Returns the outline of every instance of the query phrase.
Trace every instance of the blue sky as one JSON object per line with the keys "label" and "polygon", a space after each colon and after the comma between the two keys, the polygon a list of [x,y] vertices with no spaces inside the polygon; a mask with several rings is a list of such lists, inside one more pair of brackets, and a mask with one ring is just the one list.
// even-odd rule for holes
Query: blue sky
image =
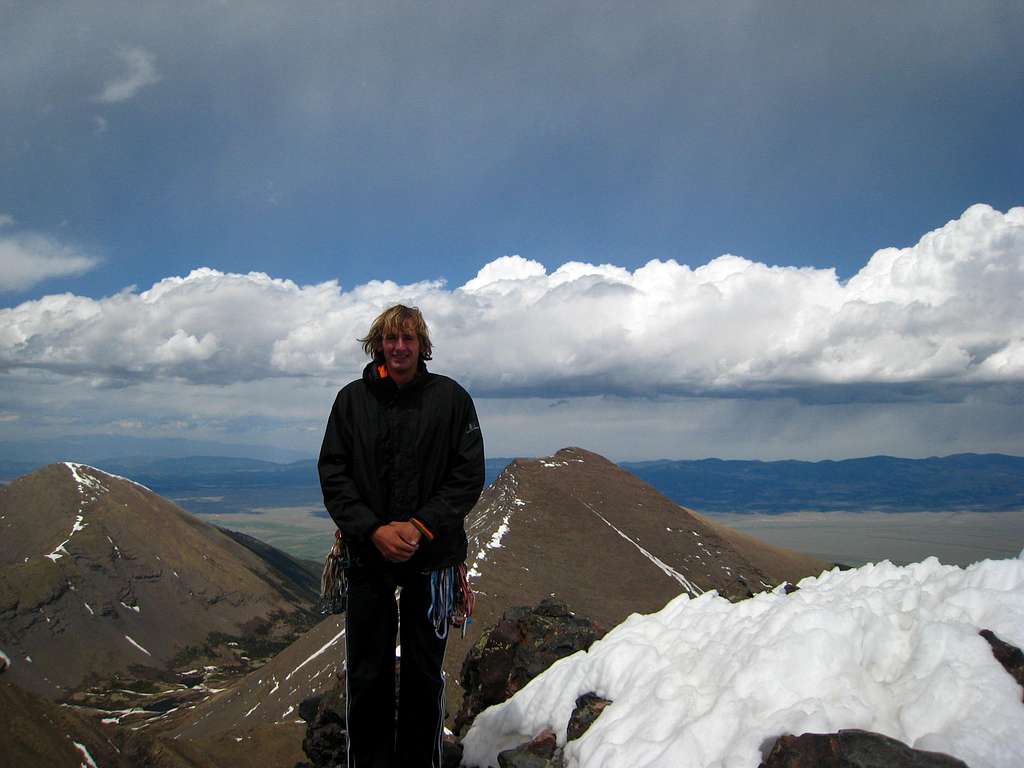
{"label": "blue sky", "polygon": [[718,5],[669,3],[184,3],[147,5],[78,2],[45,4],[0,3],[0,268],[0,441],[98,432],[275,444],[314,451],[334,388],[359,372],[358,349],[348,342],[390,300],[419,301],[440,340],[435,368],[465,380],[479,401],[491,454],[544,453],[573,442],[618,458],[713,455],[818,458],[884,453],[923,455],[969,450],[1024,452],[1019,404],[1024,378],[1022,296],[1024,206],[1024,12],[1018,3],[731,3]]}

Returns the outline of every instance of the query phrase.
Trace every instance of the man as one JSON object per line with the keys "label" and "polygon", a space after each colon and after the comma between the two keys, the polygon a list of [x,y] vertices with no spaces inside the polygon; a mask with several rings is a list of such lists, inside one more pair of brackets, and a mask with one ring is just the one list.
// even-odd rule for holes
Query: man
{"label": "man", "polygon": [[[362,343],[365,352],[373,357],[360,378],[341,389],[329,417],[318,464],[325,505],[344,537],[351,563],[346,572],[348,591],[346,621],[347,677],[348,768],[416,768],[439,765],[444,714],[442,663],[445,649],[453,583],[457,583],[456,570],[466,559],[467,542],[463,521],[482,491],[484,476],[483,442],[472,398],[452,379],[428,372],[424,362],[431,359],[432,345],[420,310],[396,304],[375,319]],[[401,664],[397,726],[395,720],[394,682],[395,640],[399,625],[394,593],[399,588]]]}

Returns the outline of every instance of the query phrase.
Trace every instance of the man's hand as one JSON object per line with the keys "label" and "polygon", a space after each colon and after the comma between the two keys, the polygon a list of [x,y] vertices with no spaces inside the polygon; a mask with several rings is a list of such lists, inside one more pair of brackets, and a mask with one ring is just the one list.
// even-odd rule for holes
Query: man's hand
{"label": "man's hand", "polygon": [[377,528],[372,535],[372,541],[385,559],[392,562],[403,562],[409,559],[417,550],[421,535],[420,531],[412,524],[408,522],[393,522]]}

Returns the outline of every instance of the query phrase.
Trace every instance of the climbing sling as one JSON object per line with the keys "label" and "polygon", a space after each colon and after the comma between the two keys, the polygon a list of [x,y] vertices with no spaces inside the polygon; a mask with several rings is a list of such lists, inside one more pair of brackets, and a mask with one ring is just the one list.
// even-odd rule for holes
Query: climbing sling
{"label": "climbing sling", "polygon": [[346,609],[347,599],[345,569],[350,563],[342,535],[340,530],[336,530],[333,545],[325,560],[321,580],[321,592],[319,604],[319,612],[326,615],[343,613]]}

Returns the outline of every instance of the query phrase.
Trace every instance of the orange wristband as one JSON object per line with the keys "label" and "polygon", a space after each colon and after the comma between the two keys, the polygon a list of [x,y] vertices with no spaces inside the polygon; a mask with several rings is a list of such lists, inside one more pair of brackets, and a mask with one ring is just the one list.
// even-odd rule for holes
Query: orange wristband
{"label": "orange wristband", "polygon": [[410,518],[409,522],[415,526],[421,533],[424,536],[431,541],[435,538],[434,536],[430,531],[422,522],[415,518]]}

